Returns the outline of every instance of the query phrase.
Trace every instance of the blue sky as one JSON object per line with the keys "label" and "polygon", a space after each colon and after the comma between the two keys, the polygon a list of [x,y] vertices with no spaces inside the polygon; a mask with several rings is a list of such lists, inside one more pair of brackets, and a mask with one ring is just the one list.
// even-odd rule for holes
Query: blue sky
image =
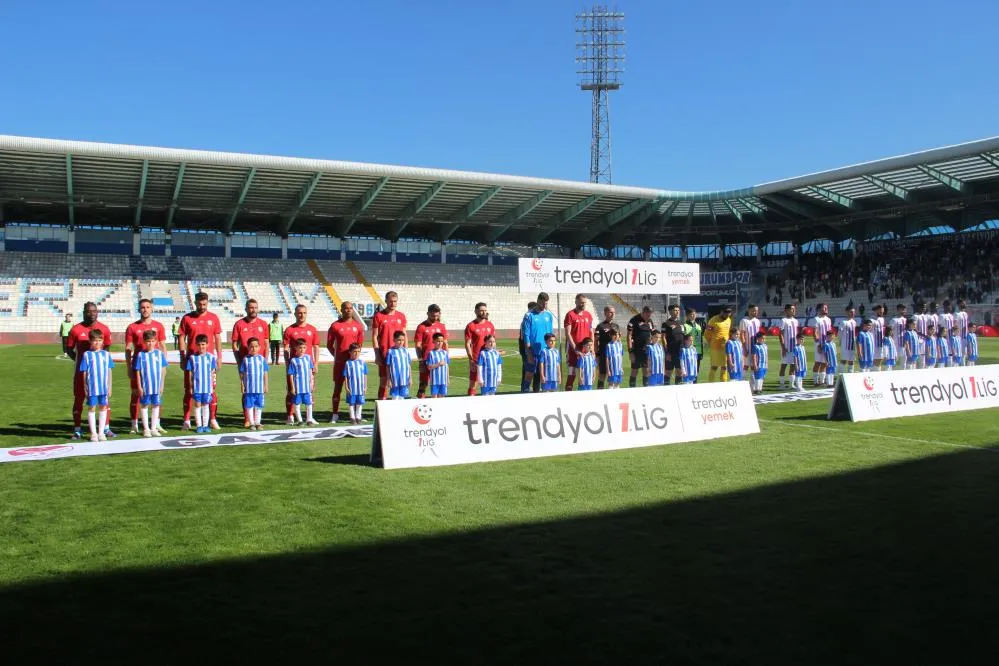
{"label": "blue sky", "polygon": [[[576,89],[574,14],[585,4],[570,0],[310,2],[287,0],[281,3],[221,0],[156,2],[3,0],[0,4],[0,60],[4,65],[0,133],[466,169],[583,180],[588,176],[590,108],[588,95]],[[624,88],[612,96],[614,183],[686,190],[735,188],[887,156],[999,134],[999,88],[994,85],[995,25],[999,24],[999,3],[992,1],[856,0],[822,3],[799,0],[688,2],[622,0],[628,44]]]}

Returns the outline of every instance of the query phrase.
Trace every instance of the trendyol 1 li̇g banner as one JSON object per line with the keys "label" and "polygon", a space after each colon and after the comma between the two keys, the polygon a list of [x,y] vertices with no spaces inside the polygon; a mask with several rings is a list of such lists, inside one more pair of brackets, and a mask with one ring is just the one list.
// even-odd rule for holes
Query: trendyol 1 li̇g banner
{"label": "trendyol 1 li\u0307g banner", "polygon": [[848,419],[855,422],[909,416],[999,407],[999,365],[844,374],[838,377],[828,419]]}
{"label": "trendyol 1 li\u0307g banner", "polygon": [[700,278],[699,263],[689,263],[561,259],[545,258],[520,258],[518,264],[519,289],[521,293],[537,293],[543,291],[553,293],[603,293],[668,294],[687,295],[700,293]]}
{"label": "trendyol 1 li\u0307g banner", "polygon": [[376,419],[371,461],[389,468],[436,466],[571,454],[697,441],[760,432],[759,425],[748,382],[735,382],[613,390],[500,395],[493,397],[457,397],[439,400],[388,400],[376,402]]}

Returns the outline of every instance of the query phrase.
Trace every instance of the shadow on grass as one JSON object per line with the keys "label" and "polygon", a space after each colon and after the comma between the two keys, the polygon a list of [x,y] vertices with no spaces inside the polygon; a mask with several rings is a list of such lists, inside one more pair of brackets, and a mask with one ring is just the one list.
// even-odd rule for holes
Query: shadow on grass
{"label": "shadow on grass", "polygon": [[773,418],[777,420],[810,421],[829,422],[827,415],[824,411],[823,413],[817,413],[785,416],[769,417],[767,418]]}
{"label": "shadow on grass", "polygon": [[356,454],[352,455],[330,456],[308,458],[303,458],[302,461],[320,463],[370,467],[370,454]]}
{"label": "shadow on grass", "polygon": [[970,451],[886,467],[609,514],[316,552],[84,576],[0,589],[0,617],[7,663],[111,663],[255,662],[276,658],[282,663],[343,657],[379,662],[404,659],[411,663],[510,663],[939,664],[990,663],[997,645],[993,614],[999,605],[999,456]]}

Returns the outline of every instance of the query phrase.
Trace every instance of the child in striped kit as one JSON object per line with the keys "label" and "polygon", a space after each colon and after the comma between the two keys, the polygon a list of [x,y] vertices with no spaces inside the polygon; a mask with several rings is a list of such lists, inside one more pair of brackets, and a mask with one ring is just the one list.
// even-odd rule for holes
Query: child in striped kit
{"label": "child in striped kit", "polygon": [[343,373],[347,394],[347,402],[349,409],[351,423],[356,425],[362,422],[362,408],[365,402],[365,397],[367,386],[367,376],[368,372],[366,363],[360,358],[361,346],[353,342],[348,348],[349,360],[345,363]]}
{"label": "child in striped kit", "polygon": [[248,430],[262,430],[261,419],[264,402],[264,396],[268,389],[268,377],[269,365],[266,357],[260,354],[260,340],[254,336],[247,341],[247,355],[240,361],[239,368],[243,400],[244,420],[248,425]]}
{"label": "child in striped kit", "polygon": [[489,333],[484,340],[484,347],[480,352],[477,360],[478,370],[477,378],[480,386],[480,396],[495,395],[498,387],[502,381],[502,358],[495,347],[495,336]]}
{"label": "child in striped kit", "polygon": [[608,375],[607,375],[608,388],[619,388],[623,378],[623,347],[620,337],[620,333],[616,328],[611,330],[611,342],[608,343],[605,354]]}
{"label": "child in striped kit", "polygon": [[[683,381],[686,384],[692,384],[696,381],[698,372],[698,363],[697,352],[693,345],[693,335],[685,334],[683,340],[683,346],[680,351],[680,362]],[[731,373],[728,378],[732,380]]]}
{"label": "child in striped kit", "polygon": [[975,325],[969,321],[968,324],[968,332],[965,341],[965,364],[968,366],[975,366],[978,356],[978,343]]}
{"label": "child in striped kit", "polygon": [[889,325],[885,327],[885,335],[882,344],[882,357],[884,369],[890,371],[895,369],[897,361],[898,351],[893,332],[893,326]]}
{"label": "child in striped kit", "polygon": [[196,433],[211,433],[210,420],[210,405],[217,381],[217,372],[218,366],[215,354],[208,354],[208,335],[200,334],[195,337],[196,353],[187,355],[186,369],[190,374],[192,397],[195,413]]}
{"label": "child in striped kit", "polygon": [[559,349],[555,345],[556,339],[553,334],[549,333],[544,335],[545,348],[541,350],[538,363],[541,376],[541,392],[552,392],[556,391],[561,382],[561,361]]}
{"label": "child in striped kit", "polygon": [[449,380],[449,353],[444,347],[445,338],[443,334],[438,332],[431,337],[435,348],[426,354],[425,366],[429,374],[431,394],[431,398],[442,398],[447,396]]}
{"label": "child in striped kit", "polygon": [[836,328],[830,328],[828,332],[826,341],[823,345],[827,365],[825,375],[825,380],[826,386],[832,387],[835,383],[835,377],[838,367],[837,336],[838,334]]}
{"label": "child in striped kit", "polygon": [[[312,396],[315,386],[315,368],[311,354],[307,354],[307,342],[303,338],[295,341],[293,352],[294,354],[287,364],[287,373],[291,380],[291,394],[294,407],[294,417],[298,424],[319,425],[313,417],[313,403]],[[302,405],[306,406],[306,416],[303,422],[302,411]],[[290,417],[288,425],[292,424]]]}
{"label": "child in striped kit", "polygon": [[730,338],[726,345],[726,357],[730,381],[739,381],[743,380],[743,371],[744,365],[743,346],[740,339],[740,330],[733,328],[730,332]]}
{"label": "child in striped kit", "polygon": [[762,394],[764,379],[767,373],[768,361],[768,350],[764,333],[759,331],[752,349],[752,364],[753,378],[751,384],[753,394]]}
{"label": "child in striped kit", "polygon": [[951,360],[950,355],[949,330],[942,325],[939,329],[937,339],[937,367],[940,368],[950,367]]}
{"label": "child in striped kit", "polygon": [[597,373],[597,363],[596,358],[592,351],[592,338],[585,338],[579,344],[579,352],[577,355],[577,360],[578,390],[592,390],[595,377]]}
{"label": "child in striped kit", "polygon": [[112,392],[112,380],[111,369],[115,366],[110,353],[103,349],[104,337],[102,330],[92,328],[88,335],[91,350],[85,351],[78,370],[82,374],[88,408],[88,421],[91,435],[90,442],[106,441],[107,418],[109,402]]}
{"label": "child in striped kit", "polygon": [[937,363],[936,353],[937,345],[935,330],[934,325],[931,323],[926,325],[927,331],[927,336],[925,340],[924,349],[925,356],[924,367],[928,369],[936,367]]}
{"label": "child in striped kit", "polygon": [[919,364],[920,356],[919,351],[920,347],[919,342],[919,335],[916,329],[916,321],[913,317],[907,321],[906,330],[904,336],[904,358],[905,360],[904,369],[917,369]]}
{"label": "child in striped kit", "polygon": [[806,350],[804,346],[804,339],[805,335],[803,331],[799,331],[796,338],[796,343],[792,350],[794,366],[794,377],[792,385],[796,391],[804,391],[803,385],[804,379],[807,373],[807,361]]}
{"label": "child in striped kit", "polygon": [[[144,349],[136,354],[133,363],[133,368],[136,373],[136,381],[143,428],[143,437],[166,434],[160,424],[160,414],[161,396],[165,381],[165,374],[168,363],[165,355],[156,346],[158,333],[154,330],[148,330],[143,333],[143,343]],[[150,422],[150,407],[152,411],[152,418]]]}
{"label": "child in striped kit", "polygon": [[653,330],[651,334],[649,344],[645,347],[646,361],[644,370],[646,382],[645,386],[662,386],[665,382],[665,349],[662,345],[659,330]]}
{"label": "child in striped kit", "polygon": [[409,391],[411,380],[411,362],[408,350],[405,345],[406,341],[406,333],[398,330],[393,336],[394,346],[388,350],[385,356],[385,364],[388,370],[388,376],[389,398],[394,399],[405,399],[409,397]]}
{"label": "child in striped kit", "polygon": [[961,338],[958,326],[951,327],[950,346],[952,365],[954,367],[962,367],[964,364],[964,356],[965,342]]}

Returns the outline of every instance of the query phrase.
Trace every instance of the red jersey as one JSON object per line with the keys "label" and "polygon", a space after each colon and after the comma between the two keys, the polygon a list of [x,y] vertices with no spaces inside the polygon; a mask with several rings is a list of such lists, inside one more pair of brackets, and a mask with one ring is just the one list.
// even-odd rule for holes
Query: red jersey
{"label": "red jersey", "polygon": [[327,348],[334,354],[343,354],[348,352],[350,345],[357,344],[364,347],[364,329],[363,325],[353,319],[349,319],[345,321],[341,320],[334,321],[329,328],[327,336]]}
{"label": "red jersey", "polygon": [[564,329],[568,331],[571,338],[577,345],[587,338],[592,338],[593,320],[591,313],[584,309],[583,311],[577,313],[574,309],[567,312],[564,318]]}
{"label": "red jersey", "polygon": [[444,336],[445,346],[449,336],[446,326],[441,322],[431,322],[433,323],[422,322],[417,327],[414,337],[415,343],[421,347],[423,354],[423,359],[425,359],[427,354],[434,349],[433,337],[436,333],[440,333]]}
{"label": "red jersey", "polygon": [[257,317],[251,320],[244,317],[236,321],[233,328],[231,340],[239,343],[238,353],[241,357],[246,356],[248,352],[248,346],[250,338],[256,338],[262,347],[268,345],[269,333],[269,324],[265,321]]}
{"label": "red jersey", "polygon": [[144,342],[143,337],[146,331],[152,330],[156,332],[157,336],[157,348],[162,349],[166,339],[165,328],[161,323],[153,320],[144,323],[140,320],[131,323],[126,329],[125,334],[125,344],[126,348],[130,347],[136,352],[144,349]]}
{"label": "red jersey", "polygon": [[76,364],[77,370],[82,360],[83,356],[86,351],[90,350],[89,334],[92,329],[96,329],[102,331],[104,338],[104,349],[108,349],[111,345],[111,330],[101,322],[94,322],[89,328],[82,323],[78,323],[73,326],[69,333],[67,343],[76,350]]}
{"label": "red jersey", "polygon": [[196,339],[198,335],[206,335],[208,339],[207,353],[214,354],[218,352],[215,347],[215,335],[221,335],[221,322],[214,313],[207,312],[200,316],[196,311],[187,314],[182,317],[180,327],[180,336],[187,336],[187,342],[186,353],[193,354],[197,352]]}
{"label": "red jersey", "polygon": [[473,364],[477,361],[479,354],[484,347],[485,339],[488,335],[495,335],[495,326],[491,321],[487,320],[481,321],[474,320],[465,326],[465,339],[466,343],[470,344],[472,352],[472,358],[468,361]]}
{"label": "red jersey", "polygon": [[292,350],[295,340],[302,339],[306,340],[306,354],[311,355],[315,361],[318,351],[316,349],[319,345],[319,335],[317,329],[310,324],[299,325],[294,324],[286,327],[283,336],[283,345]]}
{"label": "red jersey", "polygon": [[378,330],[378,349],[384,355],[388,350],[394,346],[393,337],[396,332],[400,331],[405,332],[407,323],[405,315],[401,312],[397,310],[391,313],[383,311],[375,314],[373,318],[373,327]]}

